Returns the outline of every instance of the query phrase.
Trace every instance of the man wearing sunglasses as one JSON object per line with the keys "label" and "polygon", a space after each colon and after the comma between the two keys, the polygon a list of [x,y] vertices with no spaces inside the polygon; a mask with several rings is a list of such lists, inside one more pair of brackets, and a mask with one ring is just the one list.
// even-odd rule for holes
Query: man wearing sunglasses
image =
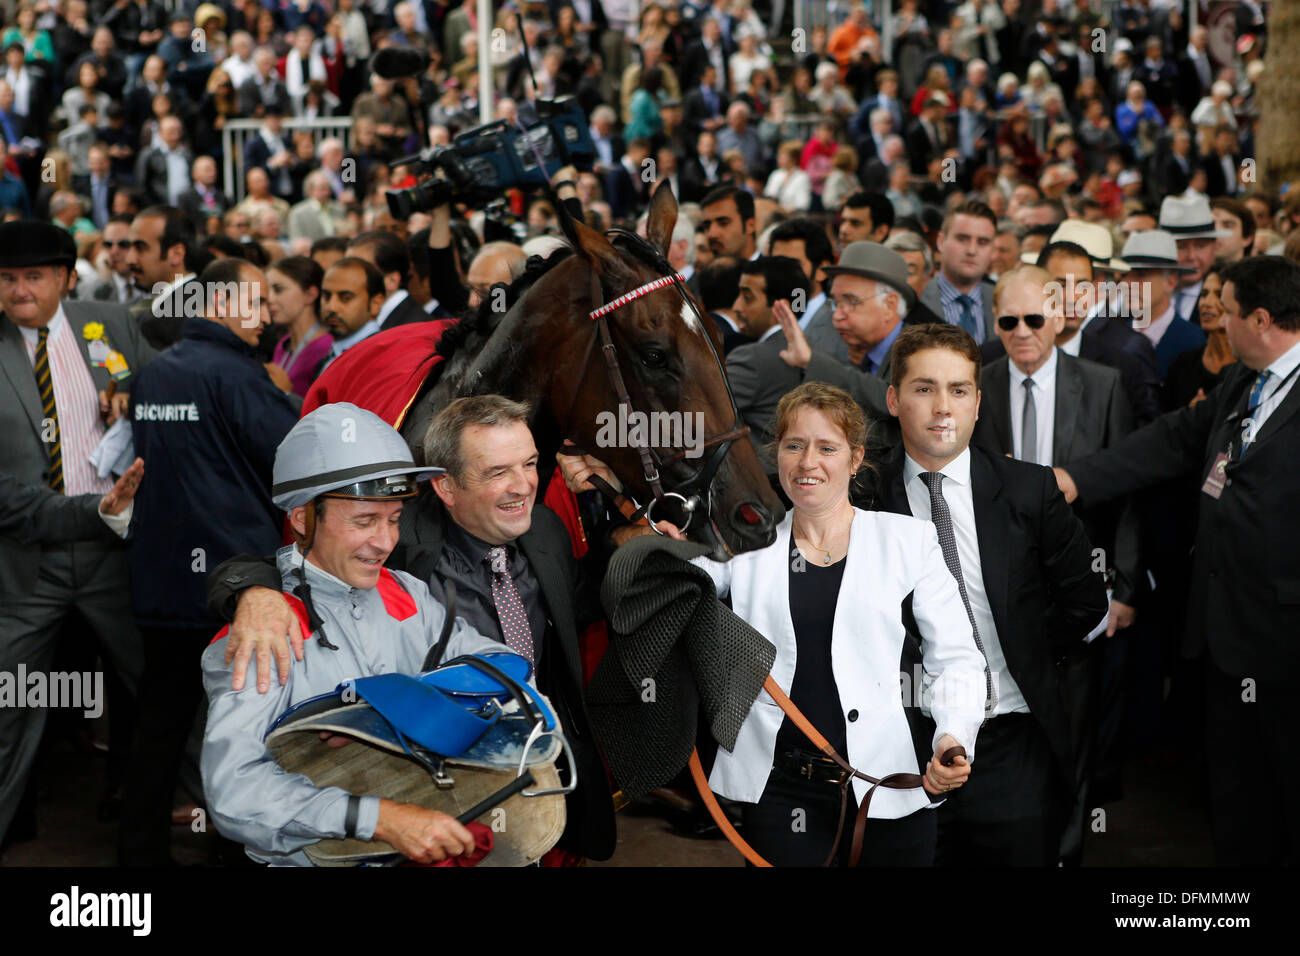
{"label": "man wearing sunglasses", "polygon": [[111,218],[104,228],[102,244],[105,250],[109,272],[109,280],[98,283],[89,296],[96,301],[129,304],[141,297],[142,292],[133,282],[127,254],[131,246],[130,231],[131,215],[116,215]]}

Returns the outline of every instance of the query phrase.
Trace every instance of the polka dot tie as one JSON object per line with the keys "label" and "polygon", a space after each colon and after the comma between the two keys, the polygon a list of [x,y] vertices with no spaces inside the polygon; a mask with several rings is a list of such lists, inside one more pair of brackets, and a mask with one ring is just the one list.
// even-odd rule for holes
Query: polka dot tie
{"label": "polka dot tie", "polygon": [[505,546],[497,546],[489,549],[484,559],[490,563],[493,575],[492,594],[505,644],[514,652],[524,657],[531,663],[535,663],[533,639],[527,615],[518,591],[510,574],[508,556]]}

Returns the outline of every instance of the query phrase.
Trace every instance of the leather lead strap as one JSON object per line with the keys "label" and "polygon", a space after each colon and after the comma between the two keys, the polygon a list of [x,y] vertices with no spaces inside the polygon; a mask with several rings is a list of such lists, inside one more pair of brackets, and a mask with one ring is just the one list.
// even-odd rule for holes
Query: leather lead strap
{"label": "leather lead strap", "polygon": [[[923,787],[923,775],[916,773],[894,773],[878,779],[853,768],[797,708],[769,674],[762,685],[780,708],[817,748],[845,771],[841,785],[841,806],[835,841],[823,867],[834,862],[844,830],[849,788],[854,777],[872,783],[855,817],[849,865],[856,868],[861,858],[871,798],[878,787],[900,790]],[[709,813],[722,832],[738,851],[755,866],[770,867],[770,863],[763,859],[732,826],[708,785],[697,750],[693,750],[689,763],[692,778]],[[966,757],[965,748],[956,745],[942,754],[940,760],[946,767],[958,756]]]}

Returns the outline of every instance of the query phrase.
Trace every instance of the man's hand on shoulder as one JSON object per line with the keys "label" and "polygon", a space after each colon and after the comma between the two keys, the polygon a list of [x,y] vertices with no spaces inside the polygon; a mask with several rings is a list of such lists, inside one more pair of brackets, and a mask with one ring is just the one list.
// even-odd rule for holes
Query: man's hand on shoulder
{"label": "man's hand on shoulder", "polygon": [[232,690],[238,691],[244,688],[246,673],[250,659],[256,654],[257,691],[264,695],[270,688],[271,654],[275,656],[280,685],[284,685],[287,681],[291,666],[289,651],[292,645],[294,659],[302,660],[305,637],[299,621],[281,592],[254,586],[240,594],[234,619],[230,626],[225,654],[225,664],[233,665]]}

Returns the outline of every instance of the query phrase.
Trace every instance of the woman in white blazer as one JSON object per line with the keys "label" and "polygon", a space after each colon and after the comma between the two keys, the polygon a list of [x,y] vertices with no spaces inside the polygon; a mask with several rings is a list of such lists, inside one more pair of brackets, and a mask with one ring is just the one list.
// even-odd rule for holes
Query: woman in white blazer
{"label": "woman in white blazer", "polygon": [[[945,564],[933,524],[910,517],[855,509],[848,500],[849,481],[863,464],[866,426],[859,406],[843,390],[808,382],[787,394],[778,406],[776,456],[780,483],[793,504],[770,547],[720,562],[697,558],[737,613],[777,646],[772,678],[853,767],[878,778],[894,772],[924,772],[925,791],[877,789],[872,797],[861,863],[868,865],[931,865],[937,836],[934,801],[964,782],[972,769],[966,759],[944,768],[937,755],[960,743],[973,759],[976,734],[984,715],[985,667],[955,581]],[[744,721],[733,752],[719,749],[709,780],[713,791],[743,804],[744,836],[759,853],[776,865],[818,865],[826,860],[836,837],[840,816],[839,770],[796,729],[767,693],[762,692]],[[935,720],[934,758],[920,767],[900,692],[900,658],[905,637],[902,609],[909,598],[922,646],[927,708]],[[847,862],[853,816],[869,785],[855,778],[846,815],[849,832],[840,839],[836,863]]]}

